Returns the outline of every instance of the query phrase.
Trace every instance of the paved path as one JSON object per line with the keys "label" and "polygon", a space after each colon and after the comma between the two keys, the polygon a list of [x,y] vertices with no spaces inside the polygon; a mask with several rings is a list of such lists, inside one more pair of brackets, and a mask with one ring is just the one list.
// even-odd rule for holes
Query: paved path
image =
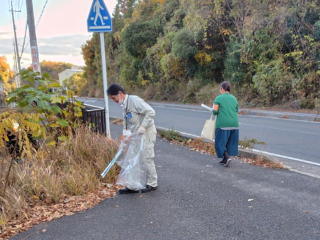
{"label": "paved path", "polygon": [[[80,240],[84,239],[111,240],[164,240],[183,239],[220,240],[277,239],[299,240],[303,239],[314,240],[320,240],[320,213],[319,198],[320,194],[319,179],[306,176],[286,170],[274,170],[253,166],[243,163],[239,159],[233,162],[230,168],[222,167],[214,156],[206,155],[191,151],[185,147],[173,145],[158,138],[156,145],[156,164],[159,177],[159,190],[145,194],[119,195],[112,199],[107,199],[95,207],[82,213],[62,218],[51,222],[38,225],[28,231],[11,238],[14,239],[37,239],[41,240],[58,239],[73,239]],[[111,131],[114,137],[118,137],[121,130],[119,126],[111,125]],[[42,229],[47,229],[43,234]]]}

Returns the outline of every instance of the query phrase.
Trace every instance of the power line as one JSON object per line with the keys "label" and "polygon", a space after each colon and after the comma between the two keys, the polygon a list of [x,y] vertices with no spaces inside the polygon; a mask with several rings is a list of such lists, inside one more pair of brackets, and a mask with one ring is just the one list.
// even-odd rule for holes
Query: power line
{"label": "power line", "polygon": [[27,31],[28,25],[28,17],[27,20],[25,28],[24,38],[23,42],[22,49],[20,57],[21,60],[23,53],[23,52],[25,48],[25,43]]}
{"label": "power line", "polygon": [[44,5],[41,13],[37,23],[36,26],[37,27],[40,21],[43,14],[45,8],[48,1],[49,0],[46,0],[45,4]]}

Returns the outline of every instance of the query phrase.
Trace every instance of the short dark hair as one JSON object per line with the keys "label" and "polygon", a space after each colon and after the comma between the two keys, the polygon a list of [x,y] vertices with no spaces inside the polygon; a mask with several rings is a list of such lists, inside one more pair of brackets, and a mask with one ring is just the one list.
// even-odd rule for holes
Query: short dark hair
{"label": "short dark hair", "polygon": [[226,91],[231,92],[231,86],[229,82],[225,81],[223,83],[222,81],[221,88],[222,88]]}
{"label": "short dark hair", "polygon": [[124,94],[125,94],[125,90],[119,85],[117,84],[113,84],[109,86],[107,90],[107,94],[108,96],[113,95],[118,95],[119,90],[120,91]]}

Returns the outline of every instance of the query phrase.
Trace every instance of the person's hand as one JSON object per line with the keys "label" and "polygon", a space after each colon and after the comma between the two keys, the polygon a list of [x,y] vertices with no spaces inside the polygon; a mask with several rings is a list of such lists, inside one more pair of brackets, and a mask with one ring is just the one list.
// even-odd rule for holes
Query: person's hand
{"label": "person's hand", "polygon": [[146,128],[145,127],[141,125],[138,130],[138,132],[137,130],[138,134],[142,135],[142,134],[146,133]]}
{"label": "person's hand", "polygon": [[131,137],[131,135],[128,135],[122,134],[121,139],[122,140],[127,143],[128,142],[130,141]]}
{"label": "person's hand", "polygon": [[130,130],[124,130],[122,136],[121,135],[121,140],[122,140],[127,143],[129,140],[130,142],[131,136],[132,134]]}

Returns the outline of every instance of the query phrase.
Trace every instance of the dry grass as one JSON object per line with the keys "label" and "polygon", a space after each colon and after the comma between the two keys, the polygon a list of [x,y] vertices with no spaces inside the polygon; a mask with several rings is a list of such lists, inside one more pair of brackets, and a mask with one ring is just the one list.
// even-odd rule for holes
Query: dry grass
{"label": "dry grass", "polygon": [[113,119],[111,122],[111,124],[121,125],[122,127],[123,123],[123,120],[121,119]]}
{"label": "dry grass", "polygon": [[237,113],[240,115],[248,115],[246,111],[242,110]]}
{"label": "dry grass", "polygon": [[198,103],[203,103],[207,105],[212,106],[214,99],[220,94],[219,89],[220,91],[220,84],[217,84],[213,85],[209,84],[204,86],[196,93],[196,99]]}
{"label": "dry grass", "polygon": [[280,169],[284,169],[284,166],[282,162],[276,162],[263,158],[263,156],[259,156],[256,158],[250,158],[242,157],[242,161],[249,164],[253,165],[260,166],[267,168]]}
{"label": "dry grass", "polygon": [[[104,136],[93,133],[86,129],[78,129],[74,138],[57,147],[52,147],[44,146],[34,155],[32,160],[27,161],[22,164],[14,164],[9,177],[9,182],[6,192],[0,196],[0,237],[13,235],[5,229],[11,226],[9,222],[24,222],[30,219],[30,214],[35,212],[32,209],[37,206],[49,206],[53,204],[59,204],[72,196],[84,196],[90,193],[105,191],[101,184],[114,183],[119,169],[115,166],[110,171],[105,179],[101,180],[100,174],[111,160],[117,151],[118,145],[115,141]],[[0,187],[3,192],[6,173],[8,172],[8,167],[11,160],[3,158],[1,164]]]}

